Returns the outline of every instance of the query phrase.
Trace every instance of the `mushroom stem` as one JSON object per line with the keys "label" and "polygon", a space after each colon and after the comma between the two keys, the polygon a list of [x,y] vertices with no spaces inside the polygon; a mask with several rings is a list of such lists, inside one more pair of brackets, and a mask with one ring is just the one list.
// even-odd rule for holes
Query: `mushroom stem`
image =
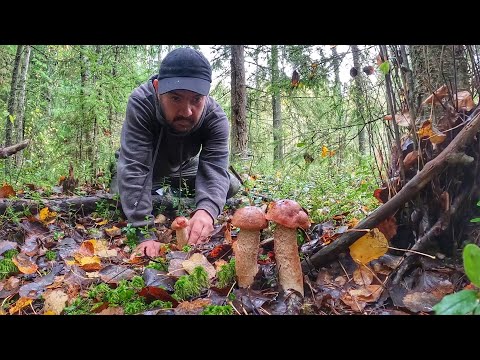
{"label": "mushroom stem", "polygon": [[237,239],[232,245],[235,255],[235,269],[239,287],[246,288],[252,284],[258,271],[258,266],[257,259],[260,240],[260,232],[257,230],[246,230],[244,229],[239,232]]}
{"label": "mushroom stem", "polygon": [[188,233],[187,229],[188,225],[188,221],[189,220],[184,217],[178,217],[172,222],[171,229],[176,231],[177,246],[180,248],[188,244]]}
{"label": "mushroom stem", "polygon": [[274,233],[274,249],[278,272],[279,282],[284,291],[288,289],[294,289],[304,296],[303,276],[296,237],[296,229],[288,228],[277,223]]}

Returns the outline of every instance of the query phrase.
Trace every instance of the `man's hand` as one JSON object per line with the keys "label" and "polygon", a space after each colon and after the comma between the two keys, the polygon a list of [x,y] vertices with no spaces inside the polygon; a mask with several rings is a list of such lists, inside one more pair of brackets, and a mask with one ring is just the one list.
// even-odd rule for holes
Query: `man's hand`
{"label": "man's hand", "polygon": [[188,231],[189,233],[189,237],[188,244],[191,245],[200,244],[208,241],[209,237],[213,230],[213,219],[207,211],[201,209],[196,211],[189,221]]}
{"label": "man's hand", "polygon": [[135,248],[131,255],[130,259],[132,259],[136,257],[144,256],[146,255],[153,258],[158,257],[160,252],[161,243],[158,242],[153,240],[149,240],[141,243]]}

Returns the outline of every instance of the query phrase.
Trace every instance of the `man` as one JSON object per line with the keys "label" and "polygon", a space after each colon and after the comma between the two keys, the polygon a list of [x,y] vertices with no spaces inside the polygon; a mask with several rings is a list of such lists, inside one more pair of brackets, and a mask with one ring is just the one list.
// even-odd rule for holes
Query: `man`
{"label": "man", "polygon": [[[233,196],[240,188],[240,182],[228,172],[228,153],[229,123],[225,113],[217,102],[209,95],[212,72],[211,65],[200,51],[190,48],[178,48],[167,54],[160,66],[159,74],[152,77],[133,91],[129,98],[126,111],[126,116],[121,135],[121,144],[117,166],[118,189],[123,210],[128,220],[135,228],[153,227],[152,202],[152,194],[166,183],[175,188],[183,186],[183,182],[195,190],[195,209],[190,216],[188,232],[189,236],[188,244],[198,244],[206,241],[213,230],[214,219],[221,213],[227,198]],[[154,257],[158,255],[160,247],[152,231],[148,236],[140,236],[140,243],[135,252]]]}

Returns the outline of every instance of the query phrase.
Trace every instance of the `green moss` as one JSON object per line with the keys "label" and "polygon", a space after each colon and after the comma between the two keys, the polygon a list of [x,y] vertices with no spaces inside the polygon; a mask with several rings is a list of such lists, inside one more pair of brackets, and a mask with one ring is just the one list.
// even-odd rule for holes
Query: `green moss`
{"label": "green moss", "polygon": [[226,287],[234,283],[236,273],[235,270],[235,260],[236,259],[232,258],[229,263],[226,264],[221,267],[217,274],[217,280],[218,278],[217,287],[222,288]]}
{"label": "green moss", "polygon": [[185,300],[192,297],[199,296],[204,288],[208,288],[210,284],[209,285],[208,275],[204,268],[200,266],[196,266],[191,275],[184,275],[180,277],[177,281],[174,286],[175,291],[172,296],[176,299],[180,301]]}
{"label": "green moss", "polygon": [[233,315],[233,309],[231,305],[220,306],[214,305],[209,305],[202,311],[201,315]]}
{"label": "green moss", "polygon": [[12,274],[16,273],[19,271],[17,266],[13,263],[12,258],[19,253],[17,249],[10,249],[12,250],[7,250],[3,255],[4,259],[0,260],[0,279],[2,279],[6,278]]}

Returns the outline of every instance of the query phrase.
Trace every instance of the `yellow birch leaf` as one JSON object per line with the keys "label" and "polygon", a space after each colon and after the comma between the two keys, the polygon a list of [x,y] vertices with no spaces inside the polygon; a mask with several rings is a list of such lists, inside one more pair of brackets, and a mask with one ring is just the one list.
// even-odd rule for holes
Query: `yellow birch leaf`
{"label": "yellow birch leaf", "polygon": [[322,152],[321,156],[324,157],[326,157],[328,154],[329,150],[326,146],[322,146]]}
{"label": "yellow birch leaf", "polygon": [[50,211],[48,207],[44,207],[46,208],[42,208],[39,213],[39,219],[42,223],[47,224],[53,223],[55,221],[57,214],[56,212]]}
{"label": "yellow birch leaf", "polygon": [[106,219],[103,220],[99,222],[96,222],[96,225],[101,226],[102,226],[108,223],[108,220]]}
{"label": "yellow birch leaf", "polygon": [[9,314],[12,315],[17,312],[24,308],[32,303],[33,299],[21,297],[21,298],[18,299],[14,306],[9,309]]}
{"label": "yellow birch leaf", "polygon": [[31,274],[36,272],[38,268],[38,266],[26,255],[22,253],[18,254],[12,258],[12,262],[16,265],[21,273],[26,274]]}
{"label": "yellow birch leaf", "polygon": [[349,247],[350,253],[354,261],[361,264],[366,265],[367,263],[380,257],[386,253],[388,249],[388,242],[384,235],[376,227],[374,229],[360,238],[356,241]]}

